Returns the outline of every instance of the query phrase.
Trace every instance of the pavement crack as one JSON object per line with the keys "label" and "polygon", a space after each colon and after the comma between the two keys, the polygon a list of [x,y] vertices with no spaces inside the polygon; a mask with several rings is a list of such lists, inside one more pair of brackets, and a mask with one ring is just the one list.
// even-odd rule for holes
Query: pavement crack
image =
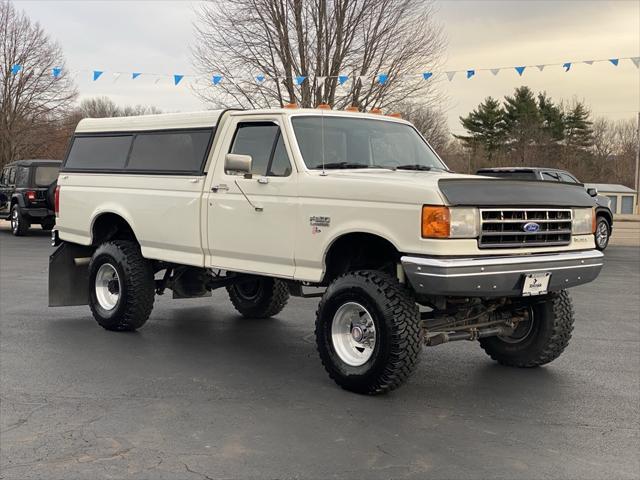
{"label": "pavement crack", "polygon": [[202,478],[206,479],[207,480],[214,480],[213,478],[201,472],[191,469],[187,464],[183,462],[184,467],[186,471],[193,474],[198,475]]}

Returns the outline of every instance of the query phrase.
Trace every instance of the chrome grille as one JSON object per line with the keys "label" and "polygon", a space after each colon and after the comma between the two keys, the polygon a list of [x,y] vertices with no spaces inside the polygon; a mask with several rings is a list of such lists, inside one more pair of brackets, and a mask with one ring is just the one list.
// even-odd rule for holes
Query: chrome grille
{"label": "chrome grille", "polygon": [[[572,222],[572,209],[513,209],[507,208],[497,209],[480,209],[481,229],[479,240],[479,248],[509,248],[566,245],[571,242]],[[538,225],[538,231],[527,231],[524,226],[533,222]]]}

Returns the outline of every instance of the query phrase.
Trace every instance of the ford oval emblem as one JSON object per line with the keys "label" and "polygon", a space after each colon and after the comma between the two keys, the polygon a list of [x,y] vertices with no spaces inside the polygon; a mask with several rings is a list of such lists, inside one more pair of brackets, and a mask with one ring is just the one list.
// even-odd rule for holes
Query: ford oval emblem
{"label": "ford oval emblem", "polygon": [[524,223],[523,229],[525,232],[529,232],[533,233],[534,232],[538,232],[540,229],[540,225],[537,223],[533,222],[529,222],[525,224]]}

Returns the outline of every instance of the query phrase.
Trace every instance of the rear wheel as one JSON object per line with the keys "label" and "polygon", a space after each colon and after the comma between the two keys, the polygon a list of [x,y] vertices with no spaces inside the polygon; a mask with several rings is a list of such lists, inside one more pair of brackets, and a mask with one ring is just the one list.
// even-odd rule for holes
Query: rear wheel
{"label": "rear wheel", "polygon": [[41,222],[41,226],[43,230],[49,231],[53,229],[55,225],[55,219],[46,219]]}
{"label": "rear wheel", "polygon": [[344,389],[365,394],[379,394],[395,389],[404,382],[414,370],[419,360],[422,340],[417,306],[411,295],[394,278],[376,271],[357,271],[339,277],[327,289],[318,307],[315,331],[317,347],[323,364],[330,377]]}
{"label": "rear wheel", "polygon": [[527,368],[540,366],[549,363],[559,357],[567,346],[570,340],[574,321],[574,313],[570,297],[566,291],[561,291],[546,296],[530,304],[525,313],[525,320],[521,321],[511,335],[504,337],[499,336],[480,339],[480,345],[491,358],[504,365]]}
{"label": "rear wheel", "polygon": [[24,217],[18,204],[14,204],[11,210],[11,215],[10,219],[12,234],[16,236],[24,236],[27,232],[30,227],[30,222]]}
{"label": "rear wheel", "polygon": [[89,304],[94,317],[100,326],[108,330],[121,331],[133,331],[141,327],[147,320],[152,310],[155,294],[153,270],[149,261],[143,258],[138,243],[131,241],[118,241],[105,242],[97,249],[92,257],[89,267],[89,283],[90,287]]}
{"label": "rear wheel", "polygon": [[611,228],[607,219],[603,216],[598,216],[596,225],[595,240],[596,246],[598,250],[605,250],[608,245],[610,237]]}
{"label": "rear wheel", "polygon": [[230,299],[235,309],[245,317],[250,318],[268,318],[276,315],[282,311],[288,302],[289,296],[289,291],[285,283],[280,280],[268,277],[258,277],[256,276],[241,280],[234,284],[226,287]]}

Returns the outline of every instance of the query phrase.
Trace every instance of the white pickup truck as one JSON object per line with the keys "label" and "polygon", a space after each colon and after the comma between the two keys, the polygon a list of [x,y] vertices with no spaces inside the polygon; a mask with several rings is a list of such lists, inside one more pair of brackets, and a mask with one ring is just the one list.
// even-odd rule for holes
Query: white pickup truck
{"label": "white pickup truck", "polygon": [[594,247],[594,201],[581,186],[452,174],[411,123],[392,116],[316,109],[281,109],[248,111],[214,111],[123,118],[87,119],[79,123],[61,170],[56,193],[57,229],[53,233],[53,244],[59,247],[50,258],[49,305],[54,306],[89,304],[96,321],[107,330],[128,331],[140,328],[151,314],[155,296],[171,289],[175,298],[202,297],[224,286],[235,308],[246,317],[271,317],[282,311],[290,296],[321,296],[314,329],[320,357],[328,373],[342,388],[366,394],[384,393],[400,385],[415,368],[423,347],[459,340],[476,340],[495,361],[515,367],[535,367],[556,359],[568,344],[573,326],[573,310],[566,288],[593,281],[602,269],[603,255]]}

